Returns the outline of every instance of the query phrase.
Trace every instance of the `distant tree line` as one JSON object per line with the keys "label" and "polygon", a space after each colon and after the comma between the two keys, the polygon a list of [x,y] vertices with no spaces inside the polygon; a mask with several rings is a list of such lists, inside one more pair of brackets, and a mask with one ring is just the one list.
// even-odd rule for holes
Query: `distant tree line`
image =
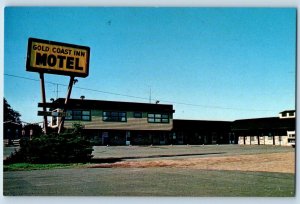
{"label": "distant tree line", "polygon": [[4,106],[3,108],[4,122],[6,122],[10,121],[16,123],[21,124],[21,119],[20,121],[21,114],[17,111],[14,110],[10,105],[4,97],[3,102],[3,106]]}

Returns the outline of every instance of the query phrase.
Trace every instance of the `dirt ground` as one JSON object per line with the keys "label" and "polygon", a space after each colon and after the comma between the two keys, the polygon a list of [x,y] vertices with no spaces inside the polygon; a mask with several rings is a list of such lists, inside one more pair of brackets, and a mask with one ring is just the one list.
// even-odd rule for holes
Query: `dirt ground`
{"label": "dirt ground", "polygon": [[209,170],[225,170],[244,171],[267,172],[290,173],[295,173],[295,152],[281,152],[279,153],[274,153],[246,155],[220,156],[215,157],[193,158],[179,159],[181,160],[160,159],[153,161],[142,160],[136,161],[123,161],[110,164],[94,164],[88,167],[93,168],[140,168],[163,167],[190,168],[194,169]]}

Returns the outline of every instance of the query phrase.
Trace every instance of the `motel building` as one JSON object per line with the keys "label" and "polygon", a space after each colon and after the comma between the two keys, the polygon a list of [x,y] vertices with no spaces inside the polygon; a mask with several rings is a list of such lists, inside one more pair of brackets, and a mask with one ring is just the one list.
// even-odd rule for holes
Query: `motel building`
{"label": "motel building", "polygon": [[[182,145],[230,144],[251,145],[275,145],[290,146],[295,144],[295,111],[284,111],[279,113],[279,117],[262,118],[254,119],[247,119],[232,121],[181,120],[173,118],[174,110],[173,105],[167,104],[159,104],[128,102],[79,99],[69,99],[64,125],[64,128],[70,129],[74,123],[81,123],[84,127],[84,132],[95,145]],[[65,98],[60,98],[53,102],[52,111],[57,112],[61,112],[64,106]],[[52,116],[50,128],[57,128],[62,117]]]}
{"label": "motel building", "polygon": [[[175,112],[172,105],[168,105],[144,103],[137,103],[125,102],[77,99],[70,99],[66,113],[64,125],[65,128],[72,128],[72,124],[75,122],[80,122],[84,127],[84,132],[95,144],[102,145],[161,145],[170,143],[170,137],[173,126],[173,113]],[[60,121],[60,117],[52,117],[51,124],[51,128],[57,128]],[[53,111],[61,111],[61,107],[63,107],[64,99],[60,98],[55,101],[57,104],[58,109]]]}
{"label": "motel building", "polygon": [[295,111],[293,110],[288,110],[286,111],[280,112],[278,117],[260,118],[255,119],[251,119],[237,120],[233,122],[232,129],[239,137],[238,144],[243,145],[272,145],[291,146],[295,146],[295,128],[296,124]]}

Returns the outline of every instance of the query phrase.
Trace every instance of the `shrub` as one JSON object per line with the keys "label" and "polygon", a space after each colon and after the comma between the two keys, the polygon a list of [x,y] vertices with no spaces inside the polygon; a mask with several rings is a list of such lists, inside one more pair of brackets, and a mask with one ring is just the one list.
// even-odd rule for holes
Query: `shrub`
{"label": "shrub", "polygon": [[30,140],[26,138],[22,138],[20,141],[20,147],[19,151],[14,152],[4,163],[17,163],[21,162],[38,163],[72,163],[74,162],[79,163],[84,163],[89,161],[92,157],[92,146],[90,142],[82,137],[80,132],[73,132],[71,133],[63,133],[61,134],[53,133],[46,135],[42,135],[34,137]]}

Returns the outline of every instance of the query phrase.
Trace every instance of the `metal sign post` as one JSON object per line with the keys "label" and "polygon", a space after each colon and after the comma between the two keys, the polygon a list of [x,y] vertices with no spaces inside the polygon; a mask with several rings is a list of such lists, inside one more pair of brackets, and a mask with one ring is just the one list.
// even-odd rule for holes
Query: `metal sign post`
{"label": "metal sign post", "polygon": [[[65,113],[67,106],[68,101],[70,98],[71,93],[74,82],[74,76],[72,76],[71,75],[70,80],[68,88],[67,96],[65,100],[63,111],[63,113]],[[62,130],[64,125],[65,114],[63,114],[63,117],[62,115],[61,119],[58,129],[58,133],[61,133]]]}
{"label": "metal sign post", "polygon": [[[45,86],[44,79],[44,73],[40,72],[39,74],[40,74],[41,92],[42,96],[42,103],[45,104],[46,102]],[[47,134],[47,127],[48,123],[47,121],[47,117],[46,115],[42,116],[44,117],[44,133]],[[44,106],[43,109],[44,112],[46,112],[46,106]]]}

